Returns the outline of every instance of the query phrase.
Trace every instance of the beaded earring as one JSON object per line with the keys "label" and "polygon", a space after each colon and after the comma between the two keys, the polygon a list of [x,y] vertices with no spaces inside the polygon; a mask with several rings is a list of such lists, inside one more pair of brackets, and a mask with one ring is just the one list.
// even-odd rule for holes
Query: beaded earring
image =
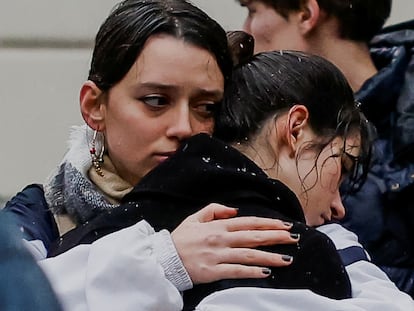
{"label": "beaded earring", "polygon": [[101,167],[101,163],[103,163],[103,155],[105,150],[103,141],[100,145],[101,145],[101,149],[99,153],[100,154],[97,154],[96,145],[98,133],[98,132],[95,128],[91,144],[90,153],[93,165],[95,170],[99,176],[104,177],[104,174]]}

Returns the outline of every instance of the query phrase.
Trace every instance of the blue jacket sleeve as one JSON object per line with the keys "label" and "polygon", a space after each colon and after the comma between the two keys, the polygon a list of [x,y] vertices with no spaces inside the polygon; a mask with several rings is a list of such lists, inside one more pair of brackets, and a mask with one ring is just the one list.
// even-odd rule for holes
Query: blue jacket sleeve
{"label": "blue jacket sleeve", "polygon": [[18,193],[6,203],[4,209],[7,213],[12,214],[15,219],[15,221],[20,228],[23,234],[23,238],[30,241],[33,240],[41,240],[46,248],[48,249],[51,242],[59,237],[56,224],[44,198],[44,192],[42,186],[37,184],[32,184],[25,187],[22,191]]}
{"label": "blue jacket sleeve", "polygon": [[48,280],[42,271],[24,245],[19,237],[19,231],[9,213],[2,210],[0,212],[0,262],[0,310],[59,311],[63,310]]}

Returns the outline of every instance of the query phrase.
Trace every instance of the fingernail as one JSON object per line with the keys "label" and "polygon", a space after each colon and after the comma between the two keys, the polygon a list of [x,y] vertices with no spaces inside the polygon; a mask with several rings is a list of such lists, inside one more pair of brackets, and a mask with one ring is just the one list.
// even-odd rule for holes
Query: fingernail
{"label": "fingernail", "polygon": [[282,260],[286,262],[291,262],[293,258],[292,256],[288,255],[282,255]]}
{"label": "fingernail", "polygon": [[284,225],[290,227],[294,224],[290,222],[283,222]]}
{"label": "fingernail", "polygon": [[271,269],[267,268],[263,268],[262,271],[262,273],[266,275],[270,275],[271,273]]}
{"label": "fingernail", "polygon": [[295,239],[299,239],[300,238],[300,234],[298,233],[290,233],[291,238]]}

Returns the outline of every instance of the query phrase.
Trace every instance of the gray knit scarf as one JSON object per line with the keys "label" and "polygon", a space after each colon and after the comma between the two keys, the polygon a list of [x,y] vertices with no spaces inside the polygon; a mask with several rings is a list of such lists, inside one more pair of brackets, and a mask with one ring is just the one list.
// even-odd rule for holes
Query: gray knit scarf
{"label": "gray knit scarf", "polygon": [[55,214],[62,215],[67,214],[77,225],[87,223],[89,220],[103,211],[113,209],[118,204],[112,204],[103,194],[91,181],[88,177],[88,171],[91,167],[91,158],[90,158],[86,126],[75,126],[71,128],[71,133],[69,141],[69,149],[62,161],[56,169],[48,178],[44,185],[45,197],[51,211]]}

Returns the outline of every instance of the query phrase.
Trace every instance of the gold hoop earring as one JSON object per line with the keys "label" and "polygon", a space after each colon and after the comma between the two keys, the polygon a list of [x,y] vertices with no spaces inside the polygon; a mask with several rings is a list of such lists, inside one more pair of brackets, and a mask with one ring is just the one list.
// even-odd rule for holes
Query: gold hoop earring
{"label": "gold hoop earring", "polygon": [[99,131],[95,129],[94,132],[91,144],[90,153],[92,161],[92,164],[95,170],[99,176],[104,177],[104,174],[100,165],[104,162],[103,157],[105,149],[103,139],[102,137],[102,142],[100,142],[100,151],[97,155],[97,150],[96,148],[98,136]]}

